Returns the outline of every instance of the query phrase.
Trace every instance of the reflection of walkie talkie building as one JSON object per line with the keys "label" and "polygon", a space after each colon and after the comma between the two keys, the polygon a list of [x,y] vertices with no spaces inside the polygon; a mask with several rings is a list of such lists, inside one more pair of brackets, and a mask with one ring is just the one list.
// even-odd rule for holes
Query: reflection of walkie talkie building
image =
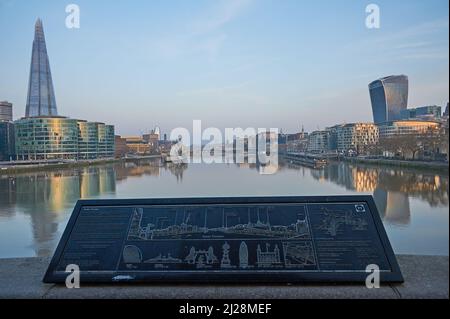
{"label": "reflection of walkie talkie building", "polygon": [[411,219],[410,205],[408,195],[404,193],[391,191],[386,191],[379,188],[374,191],[374,199],[381,216],[386,221],[393,224],[403,225],[407,225],[410,223]]}
{"label": "reflection of walkie talkie building", "polygon": [[380,213],[386,222],[406,225],[410,223],[411,215],[409,197],[414,196],[426,201],[432,206],[444,205],[448,205],[448,179],[442,177],[432,172],[425,172],[409,169],[392,169],[388,167],[357,165],[350,164],[343,162],[331,163],[322,170],[311,170],[311,176],[317,180],[328,180],[344,187],[349,190],[366,193],[373,193],[374,198]]}

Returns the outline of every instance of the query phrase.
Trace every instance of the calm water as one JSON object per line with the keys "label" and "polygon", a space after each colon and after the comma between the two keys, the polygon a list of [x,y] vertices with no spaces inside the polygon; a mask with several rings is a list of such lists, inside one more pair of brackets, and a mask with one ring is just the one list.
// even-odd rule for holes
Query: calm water
{"label": "calm water", "polygon": [[197,196],[325,195],[372,194],[375,199],[395,252],[406,254],[449,254],[449,219],[448,174],[438,174],[424,171],[402,170],[384,167],[371,167],[342,163],[332,163],[326,169],[317,170],[298,166],[282,165],[276,175],[260,175],[255,165],[214,165],[192,164],[182,167],[173,165],[161,166],[158,160],[138,163],[114,164],[96,167],[33,173],[10,176],[0,176],[0,258],[16,257],[47,256],[52,254],[62,234],[75,202],[80,198],[188,197]]}

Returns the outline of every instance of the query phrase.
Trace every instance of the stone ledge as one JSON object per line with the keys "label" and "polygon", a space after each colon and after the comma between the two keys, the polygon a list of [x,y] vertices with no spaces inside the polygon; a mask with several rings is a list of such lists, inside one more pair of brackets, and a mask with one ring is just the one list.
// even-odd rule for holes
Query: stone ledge
{"label": "stone ledge", "polygon": [[361,285],[338,284],[332,285],[309,284],[305,285],[193,285],[95,285],[83,286],[79,289],[68,289],[62,285],[43,284],[42,279],[49,262],[49,258],[38,258],[0,259],[0,298],[62,299],[101,298],[125,299],[134,298],[142,299],[149,298],[178,299],[208,299],[212,298],[225,299],[276,299],[280,298],[293,299],[314,299],[318,298],[335,299],[391,299],[432,298],[449,299],[449,256],[418,256],[402,255],[397,257],[405,280],[405,284],[383,286],[379,289],[368,289]]}

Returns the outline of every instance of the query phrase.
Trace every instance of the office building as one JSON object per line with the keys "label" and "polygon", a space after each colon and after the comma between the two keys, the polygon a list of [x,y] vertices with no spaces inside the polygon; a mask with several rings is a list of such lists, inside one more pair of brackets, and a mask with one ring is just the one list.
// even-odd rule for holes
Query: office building
{"label": "office building", "polygon": [[428,134],[431,132],[439,132],[441,128],[441,124],[439,122],[431,121],[424,121],[406,120],[401,121],[393,121],[384,123],[381,125],[379,125],[379,138],[388,138],[397,136],[408,135],[413,135],[415,136],[423,134]]}
{"label": "office building", "polygon": [[62,159],[71,159],[76,160],[78,157],[78,129],[77,120],[63,117],[30,117],[15,121],[16,153],[18,160],[39,160]]}
{"label": "office building", "polygon": [[371,123],[352,123],[350,124],[341,125],[336,127],[337,145],[337,150],[340,152],[344,152],[353,151],[360,154],[367,151],[368,147],[372,146],[377,144],[379,139],[379,129],[375,124]]}
{"label": "office building", "polygon": [[151,132],[151,133],[143,135],[143,139],[145,142],[145,143],[149,144],[150,148],[150,149],[152,152],[156,152],[158,150],[159,142],[159,134],[156,133],[156,130],[155,130]]}
{"label": "office building", "polygon": [[14,160],[15,150],[15,145],[14,124],[9,121],[0,121],[0,161],[7,161]]}
{"label": "office building", "polygon": [[329,151],[329,146],[330,132],[326,130],[324,131],[315,131],[310,134],[309,133],[308,141],[309,139],[308,146],[308,151],[312,153],[324,153]]}
{"label": "office building", "polygon": [[150,145],[145,141],[143,137],[137,136],[127,136],[129,137],[124,137],[129,153],[136,155],[146,155],[150,153]]}
{"label": "office building", "polygon": [[13,115],[12,108],[12,104],[6,101],[1,101],[0,104],[0,161],[9,161],[14,158],[15,150],[14,124],[12,123]]}
{"label": "office building", "polygon": [[13,119],[13,104],[6,101],[0,101],[0,122],[3,121],[11,122]]}
{"label": "office building", "polygon": [[403,110],[401,112],[401,119],[404,120],[416,119],[423,120],[440,120],[442,117],[442,108],[439,106],[434,105],[432,106],[426,106],[415,108]]}
{"label": "office building", "polygon": [[127,147],[126,139],[118,135],[116,135],[115,138],[115,158],[122,158],[126,156],[128,154],[129,150],[128,145]]}
{"label": "office building", "polygon": [[400,75],[398,76],[389,76],[375,81],[369,84],[369,89],[372,106],[373,116],[375,124],[378,124],[390,121],[401,120],[401,111],[407,109],[408,99],[408,77],[404,75]]}
{"label": "office building", "polygon": [[28,93],[25,117],[45,116],[58,116],[54,90],[48,56],[46,46],[45,37],[42,22],[39,18],[35,25],[35,32],[32,50],[32,54],[29,79]]}
{"label": "office building", "polygon": [[56,159],[71,160],[89,160],[103,158],[110,158],[114,157],[114,127],[110,125],[106,125],[102,123],[93,123],[81,120],[52,116],[54,117],[33,117],[25,118],[15,121],[16,156],[18,160],[52,160]]}

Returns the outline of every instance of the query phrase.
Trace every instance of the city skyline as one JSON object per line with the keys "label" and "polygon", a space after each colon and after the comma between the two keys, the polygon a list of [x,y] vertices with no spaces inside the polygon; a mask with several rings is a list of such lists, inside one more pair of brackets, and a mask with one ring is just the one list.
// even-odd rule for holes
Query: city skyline
{"label": "city skyline", "polygon": [[[32,3],[0,0],[0,42],[9,48],[0,54],[0,66],[8,76],[0,78],[1,99],[13,102],[15,119],[24,116],[28,72],[24,71],[30,60],[29,34],[37,17],[41,17],[46,25],[47,39],[60,112],[72,118],[103,119],[116,125],[119,135],[134,135],[149,131],[158,124],[165,133],[178,126],[191,127],[193,119],[201,119],[207,126],[226,127],[278,127],[291,132],[298,131],[303,123],[307,132],[344,122],[372,122],[372,111],[367,85],[373,80],[394,74],[407,74],[410,80],[410,107],[434,104],[444,106],[448,100],[448,1],[413,1],[408,4],[408,18],[396,19],[405,9],[403,5],[379,1],[382,12],[382,26],[378,31],[364,28],[366,2],[358,1],[348,5],[328,2],[327,11],[312,3],[287,2],[278,6],[267,1],[238,0],[181,4],[172,9],[161,3],[140,3],[135,6],[126,6],[124,2],[77,2],[81,10],[81,29],[71,30],[66,28],[64,6],[48,2]],[[123,116],[124,104],[128,116]],[[122,15],[131,14],[133,20]]]}

